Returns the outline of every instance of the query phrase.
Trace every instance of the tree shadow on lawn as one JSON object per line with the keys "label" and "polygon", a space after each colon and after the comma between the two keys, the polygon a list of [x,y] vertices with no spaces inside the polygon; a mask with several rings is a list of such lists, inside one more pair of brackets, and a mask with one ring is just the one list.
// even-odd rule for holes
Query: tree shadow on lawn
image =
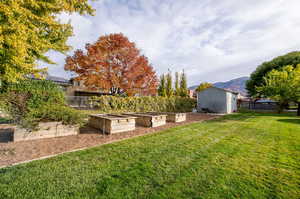
{"label": "tree shadow on lawn", "polygon": [[225,115],[223,116],[215,119],[204,121],[207,123],[216,123],[223,122],[240,121],[244,121],[250,118],[253,118],[253,115],[251,114],[244,114],[240,113],[237,113],[233,114]]}
{"label": "tree shadow on lawn", "polygon": [[[242,113],[237,113],[225,115],[219,118],[218,118],[211,120],[206,121],[207,123],[226,122],[237,121],[244,122],[248,122],[245,120],[251,119],[249,118],[267,117],[285,117],[283,118],[290,117],[296,117],[296,114],[292,113],[280,113],[282,114],[276,113],[266,113],[248,112],[244,112]],[[298,119],[280,119],[277,121],[287,122],[291,120],[297,120],[292,123],[296,123],[299,124],[300,120]]]}
{"label": "tree shadow on lawn", "polygon": [[282,122],[296,124],[300,124],[300,119],[280,119],[276,121]]}

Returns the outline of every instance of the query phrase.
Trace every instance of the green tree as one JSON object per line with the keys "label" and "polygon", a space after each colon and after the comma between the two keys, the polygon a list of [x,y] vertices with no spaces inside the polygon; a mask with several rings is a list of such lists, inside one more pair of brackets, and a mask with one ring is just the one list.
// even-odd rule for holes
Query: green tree
{"label": "green tree", "polygon": [[158,95],[161,96],[165,97],[167,96],[166,93],[166,78],[164,74],[162,74],[160,78],[160,81],[158,89]]}
{"label": "green tree", "polygon": [[172,87],[172,75],[171,71],[169,71],[166,76],[166,96],[168,97],[172,97],[174,93],[174,91]]}
{"label": "green tree", "polygon": [[180,96],[185,97],[189,96],[188,95],[187,82],[187,80],[186,75],[184,71],[184,69],[182,73],[181,72],[180,85]]}
{"label": "green tree", "polygon": [[289,103],[290,102],[294,102],[298,103],[298,111],[297,115],[300,115],[300,64],[299,64],[294,68],[293,66],[289,65],[284,67],[280,70],[273,70],[270,72],[263,78],[264,82],[262,86],[256,88],[257,92],[263,96],[268,97],[278,102],[279,104],[279,112],[281,112],[285,105]]}
{"label": "green tree", "polygon": [[247,81],[246,86],[248,93],[252,96],[256,96],[260,94],[256,91],[256,87],[262,86],[264,82],[264,76],[269,72],[273,70],[273,69],[278,70],[284,67],[284,66],[291,65],[292,67],[296,67],[298,63],[299,65],[300,63],[300,51],[295,51],[297,52],[292,52],[275,58],[271,61],[265,62],[258,66],[255,71],[251,74],[250,79]]}
{"label": "green tree", "polygon": [[63,12],[70,13],[76,12],[80,14],[93,14],[93,10],[88,3],[88,0],[51,0],[47,1],[43,0],[2,0],[0,4],[0,81],[14,82],[23,78],[27,74],[36,74],[42,70],[36,68],[36,61],[39,60],[49,63],[54,63],[44,54],[50,50],[61,52],[65,52],[71,48],[66,43],[67,39],[72,35],[72,28],[70,24],[62,24],[57,17],[57,15]]}
{"label": "green tree", "polygon": [[179,79],[179,74],[177,71],[175,74],[175,81],[174,86],[175,90],[174,93],[176,96],[180,96],[180,92]]}
{"label": "green tree", "polygon": [[213,86],[211,83],[204,82],[200,84],[196,89],[197,92],[200,92],[204,90]]}

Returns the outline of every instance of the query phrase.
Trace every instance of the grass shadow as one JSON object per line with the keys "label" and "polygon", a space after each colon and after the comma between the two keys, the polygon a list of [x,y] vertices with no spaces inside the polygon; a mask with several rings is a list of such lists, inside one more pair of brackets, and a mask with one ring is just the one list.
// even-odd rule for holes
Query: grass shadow
{"label": "grass shadow", "polygon": [[248,119],[253,117],[253,114],[246,114],[240,113],[236,113],[234,114],[225,115],[223,116],[215,119],[204,121],[207,123],[226,122],[235,121],[244,121]]}
{"label": "grass shadow", "polygon": [[280,119],[276,121],[282,122],[296,124],[300,124],[300,119]]}
{"label": "grass shadow", "polygon": [[[239,113],[230,114],[222,116],[222,117],[207,121],[206,121],[207,123],[224,122],[238,121],[243,122],[248,122],[245,120],[251,119],[249,118],[268,117],[280,117],[278,118],[284,117],[282,118],[291,117],[296,117],[296,114],[294,113],[275,113],[265,112],[261,113],[257,112],[237,112]],[[295,123],[299,124],[300,120],[300,118],[298,119],[279,119],[278,121]],[[293,121],[294,120],[296,121]]]}

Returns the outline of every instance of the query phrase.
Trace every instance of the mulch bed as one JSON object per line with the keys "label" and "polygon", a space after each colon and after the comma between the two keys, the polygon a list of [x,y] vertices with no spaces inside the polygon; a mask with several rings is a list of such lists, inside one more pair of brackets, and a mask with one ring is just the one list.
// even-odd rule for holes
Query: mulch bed
{"label": "mulch bed", "polygon": [[207,120],[214,119],[220,116],[214,115],[203,114],[197,113],[188,113],[186,122],[176,123],[168,123],[163,126],[152,128],[137,127],[136,130],[117,134],[108,135],[104,135],[100,132],[94,129],[90,128],[84,128],[81,134],[78,135],[44,139],[28,141],[16,142],[0,142],[0,167],[7,166],[18,163],[34,159],[40,158],[74,150],[84,148],[91,147],[120,140],[152,133],[156,132],[176,126],[181,125]]}

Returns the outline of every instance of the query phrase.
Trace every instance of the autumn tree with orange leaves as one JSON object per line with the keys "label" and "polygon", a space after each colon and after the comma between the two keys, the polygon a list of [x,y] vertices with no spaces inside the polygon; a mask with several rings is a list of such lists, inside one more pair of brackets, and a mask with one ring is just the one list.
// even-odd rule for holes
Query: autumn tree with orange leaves
{"label": "autumn tree with orange leaves", "polygon": [[83,81],[86,86],[91,89],[101,89],[112,94],[113,95],[126,93],[129,97],[138,93],[144,95],[152,95],[156,94],[158,81],[155,72],[145,56],[140,54],[140,52],[136,47],[134,42],[130,42],[123,34],[119,33],[120,34],[113,34],[102,36],[93,44],[87,44],[85,48],[86,49],[86,53],[81,50],[75,51],[74,55],[66,58],[65,70],[75,72],[78,76],[74,79]]}

